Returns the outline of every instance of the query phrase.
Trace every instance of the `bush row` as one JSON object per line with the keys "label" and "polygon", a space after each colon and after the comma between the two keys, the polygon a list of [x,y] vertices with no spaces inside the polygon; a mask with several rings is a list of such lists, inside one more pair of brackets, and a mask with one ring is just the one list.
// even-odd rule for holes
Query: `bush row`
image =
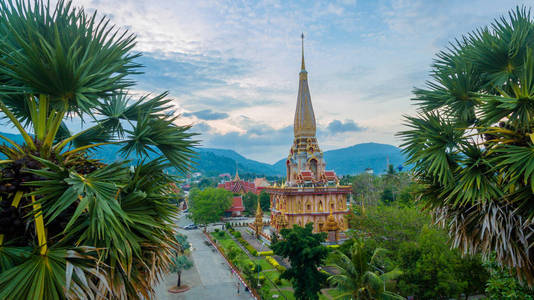
{"label": "bush row", "polygon": [[259,256],[270,256],[274,255],[274,253],[271,249],[270,251],[263,251],[257,252]]}
{"label": "bush row", "polygon": [[258,256],[258,254],[257,250],[244,239],[242,237],[238,237],[240,238],[237,238],[238,242],[242,245],[249,251],[251,255],[256,256]]}
{"label": "bush row", "polygon": [[241,233],[230,228],[229,230],[232,235],[236,238],[239,243],[249,251],[251,255],[256,256],[258,256],[258,254],[257,250],[244,239],[242,237]]}
{"label": "bush row", "polygon": [[286,270],[286,268],[285,267],[280,265],[272,256],[266,256],[266,260],[277,270],[280,272],[282,272]]}

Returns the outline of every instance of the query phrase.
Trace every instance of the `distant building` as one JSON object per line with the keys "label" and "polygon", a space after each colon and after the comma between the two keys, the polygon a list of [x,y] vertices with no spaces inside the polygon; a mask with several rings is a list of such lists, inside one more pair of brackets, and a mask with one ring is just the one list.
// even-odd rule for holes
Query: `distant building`
{"label": "distant building", "polygon": [[374,174],[374,170],[371,168],[366,168],[365,171],[365,173],[370,174]]}
{"label": "distant building", "polygon": [[237,194],[245,194],[249,192],[253,193],[258,194],[256,187],[254,182],[248,182],[241,179],[240,180],[238,172],[236,169],[236,175],[234,179],[230,181],[228,181],[218,184],[218,188],[222,188]]}
{"label": "distant building", "polygon": [[266,179],[267,178],[255,178],[254,181],[254,183],[257,193],[259,193],[263,190],[270,186],[269,180],[268,182]]}
{"label": "distant building", "polygon": [[347,198],[353,189],[349,186],[339,186],[339,180],[334,171],[326,170],[326,164],[316,138],[316,122],[310,95],[304,60],[304,53],[302,49],[302,57],[297,104],[294,119],[294,141],[286,160],[287,180],[285,185],[269,187],[265,190],[271,195],[271,227],[278,232],[284,228],[290,228],[295,224],[303,226],[310,222],[314,223],[313,232],[327,232],[329,242],[336,242],[338,238],[338,232],[346,230],[348,226],[345,216],[350,212],[347,206]]}
{"label": "distant building", "polygon": [[236,168],[236,174],[234,180],[224,182],[219,184],[218,187],[232,192],[240,195],[235,195],[232,200],[232,205],[225,213],[225,217],[236,216],[240,216],[245,209],[243,203],[242,195],[251,192],[257,194],[259,193],[255,186],[254,182],[248,182],[243,180],[239,178],[238,170]]}
{"label": "distant building", "polygon": [[231,208],[226,211],[225,212],[225,217],[236,216],[241,216],[243,211],[245,210],[243,203],[242,196],[240,195],[238,196],[234,196],[232,199],[232,204]]}

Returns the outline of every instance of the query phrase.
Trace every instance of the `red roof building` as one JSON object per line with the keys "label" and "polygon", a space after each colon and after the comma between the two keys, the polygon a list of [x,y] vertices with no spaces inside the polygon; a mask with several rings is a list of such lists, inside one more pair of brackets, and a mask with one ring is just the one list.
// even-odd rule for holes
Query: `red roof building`
{"label": "red roof building", "polygon": [[254,182],[247,182],[240,179],[236,169],[236,174],[235,178],[231,181],[224,182],[219,184],[218,187],[232,192],[236,194],[240,194],[240,196],[234,196],[233,199],[232,205],[229,209],[224,212],[227,217],[232,216],[240,216],[245,209],[243,204],[242,195],[251,192],[257,194],[259,193],[255,186]]}
{"label": "red roof building", "polygon": [[226,213],[231,215],[232,216],[240,216],[241,214],[245,209],[243,205],[242,196],[234,196],[232,200],[232,206],[230,209],[226,211]]}
{"label": "red roof building", "polygon": [[240,179],[238,174],[236,171],[236,176],[232,181],[228,181],[218,184],[218,188],[221,188],[230,191],[234,193],[243,194],[250,192],[257,194],[259,194],[259,191],[257,190],[254,182],[248,182]]}

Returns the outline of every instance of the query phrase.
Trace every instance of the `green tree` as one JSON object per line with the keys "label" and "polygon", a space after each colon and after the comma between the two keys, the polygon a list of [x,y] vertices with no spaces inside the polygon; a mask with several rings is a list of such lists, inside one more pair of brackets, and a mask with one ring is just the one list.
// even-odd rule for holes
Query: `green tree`
{"label": "green tree", "polygon": [[177,283],[177,287],[181,287],[181,275],[183,270],[185,270],[190,269],[193,265],[193,263],[189,260],[187,256],[183,255],[177,255],[172,258],[172,263],[170,269],[170,271],[177,274],[178,276]]}
{"label": "green tree", "polygon": [[354,201],[358,202],[364,206],[370,205],[374,205],[378,203],[379,192],[379,188],[377,183],[380,179],[376,176],[366,173],[362,173],[353,177],[352,185]]}
{"label": "green tree", "polygon": [[406,124],[409,129],[399,134],[404,141],[402,145],[418,181],[426,186],[420,196],[428,208],[432,208],[439,223],[446,225],[453,238],[453,246],[461,248],[466,252],[481,252],[486,256],[495,251],[497,262],[515,272],[518,277],[534,285],[534,259],[532,255],[534,240],[532,219],[534,212],[532,201],[534,186],[534,161],[533,157],[534,141],[534,105],[534,80],[534,38],[534,23],[528,9],[519,7],[509,13],[508,17],[497,19],[488,27],[481,28],[457,40],[454,45],[438,53],[431,74],[432,79],[425,89],[414,89],[420,115],[407,118]]}
{"label": "green tree", "polygon": [[401,243],[408,241],[415,241],[419,235],[424,225],[431,223],[431,218],[428,213],[422,212],[418,208],[400,207],[392,205],[393,206],[374,206],[368,207],[365,214],[356,213],[349,221],[349,226],[354,229],[359,231],[364,235],[376,240],[379,246],[395,252],[399,249]]}
{"label": "green tree", "polygon": [[[162,274],[167,272],[176,242],[172,225],[178,209],[171,202],[173,177],[165,174],[166,169],[173,167],[182,172],[188,172],[194,143],[188,126],[175,126],[177,118],[164,112],[172,107],[166,93],[154,96],[143,96],[135,100],[128,93],[128,88],[135,84],[130,75],[140,73],[136,59],[141,54],[131,52],[135,44],[135,36],[111,25],[108,19],[74,7],[70,1],[61,1],[51,6],[46,2],[0,1],[0,108],[3,126],[14,126],[25,142],[19,144],[5,137],[1,137],[7,144],[0,146],[0,221],[0,299],[84,299],[101,298],[144,299],[153,297],[154,289]],[[116,143],[125,158],[130,155],[138,161],[131,166],[123,158],[111,164],[101,163],[91,151],[97,147]],[[79,132],[70,132],[66,121],[78,123],[75,127],[87,128]]]}
{"label": "green tree", "polygon": [[259,195],[260,205],[263,212],[267,212],[270,211],[270,195],[264,191],[262,190]]}
{"label": "green tree", "polygon": [[206,226],[210,223],[218,221],[222,218],[224,211],[230,208],[232,204],[232,193],[226,190],[217,188],[207,188],[203,190],[192,189],[189,194],[190,211],[194,222],[198,224],[202,224]]}
{"label": "green tree", "polygon": [[180,253],[182,253],[182,254],[187,251],[190,247],[190,244],[187,239],[187,236],[182,234],[177,234],[176,237],[176,239],[180,247]]}
{"label": "green tree", "polygon": [[348,255],[338,250],[334,254],[332,260],[333,265],[340,273],[329,277],[328,281],[335,286],[341,291],[340,297],[349,297],[356,300],[371,299],[403,299],[405,298],[392,292],[386,290],[386,281],[393,280],[402,274],[401,270],[395,269],[385,272],[380,270],[384,269],[383,265],[379,263],[380,256],[384,254],[386,250],[382,248],[377,248],[370,252],[364,248],[364,243],[362,239],[357,239],[353,241]]}
{"label": "green tree", "polygon": [[257,203],[258,199],[258,195],[255,194],[251,192],[249,192],[244,195],[243,196],[243,204],[245,208],[245,211],[250,215],[254,215],[256,211]]}
{"label": "green tree", "polygon": [[395,197],[394,192],[392,187],[386,187],[382,192],[380,199],[381,199],[381,202],[387,205],[391,204],[395,201]]}
{"label": "green tree", "polygon": [[485,294],[489,299],[494,300],[506,299],[513,300],[534,300],[534,290],[531,289],[523,283],[519,282],[509,271],[501,268],[495,261],[492,256],[485,264],[491,274],[486,284]]}
{"label": "green tree", "polygon": [[199,182],[192,185],[193,188],[196,188],[195,187],[201,190],[205,189],[206,188],[211,187],[215,188],[217,185],[217,180],[210,178],[201,178]]}
{"label": "green tree", "polygon": [[[431,227],[431,216],[423,212],[418,207],[392,206],[377,206],[368,208],[365,215],[357,213],[351,218],[349,224],[356,234],[366,237],[366,247],[381,247],[389,250],[390,263],[399,267],[404,273],[398,279],[397,289],[391,288],[405,296],[414,295],[425,298],[450,297],[455,297],[462,293],[468,295],[475,293],[482,293],[488,275],[479,256],[469,256],[463,257],[457,249],[450,249],[447,232],[437,228]],[[351,246],[344,243],[340,250],[346,249]],[[348,249],[345,254],[350,255]]]}
{"label": "green tree", "polygon": [[313,223],[309,223],[304,227],[294,225],[292,229],[283,229],[280,231],[281,235],[281,239],[276,243],[271,246],[275,254],[289,259],[292,267],[282,272],[281,277],[290,280],[295,291],[295,297],[298,299],[319,299],[318,294],[327,276],[317,269],[321,265],[328,254],[328,249],[321,244],[326,238],[326,233],[313,234]]}
{"label": "green tree", "polygon": [[418,238],[416,242],[406,242],[400,248],[399,262],[402,269],[406,272],[399,280],[399,289],[406,295],[415,295],[427,299],[439,299],[459,296],[468,284],[456,275],[455,268],[460,262],[460,256],[455,252],[449,250],[447,244],[447,236],[440,234],[437,230],[425,226],[421,234]]}

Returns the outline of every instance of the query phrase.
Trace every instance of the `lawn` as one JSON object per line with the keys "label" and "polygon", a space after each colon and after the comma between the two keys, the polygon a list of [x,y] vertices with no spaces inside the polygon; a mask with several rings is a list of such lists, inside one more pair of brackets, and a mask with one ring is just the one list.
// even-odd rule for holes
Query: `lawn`
{"label": "lawn", "polygon": [[258,260],[254,260],[254,263],[256,263],[260,265],[261,266],[261,270],[267,270],[276,269],[264,258]]}
{"label": "lawn", "polygon": [[[277,271],[269,271],[267,272],[263,272],[263,274],[274,282],[280,275],[281,274]],[[285,279],[282,279],[282,283],[277,287],[282,288],[291,287],[291,283]]]}

